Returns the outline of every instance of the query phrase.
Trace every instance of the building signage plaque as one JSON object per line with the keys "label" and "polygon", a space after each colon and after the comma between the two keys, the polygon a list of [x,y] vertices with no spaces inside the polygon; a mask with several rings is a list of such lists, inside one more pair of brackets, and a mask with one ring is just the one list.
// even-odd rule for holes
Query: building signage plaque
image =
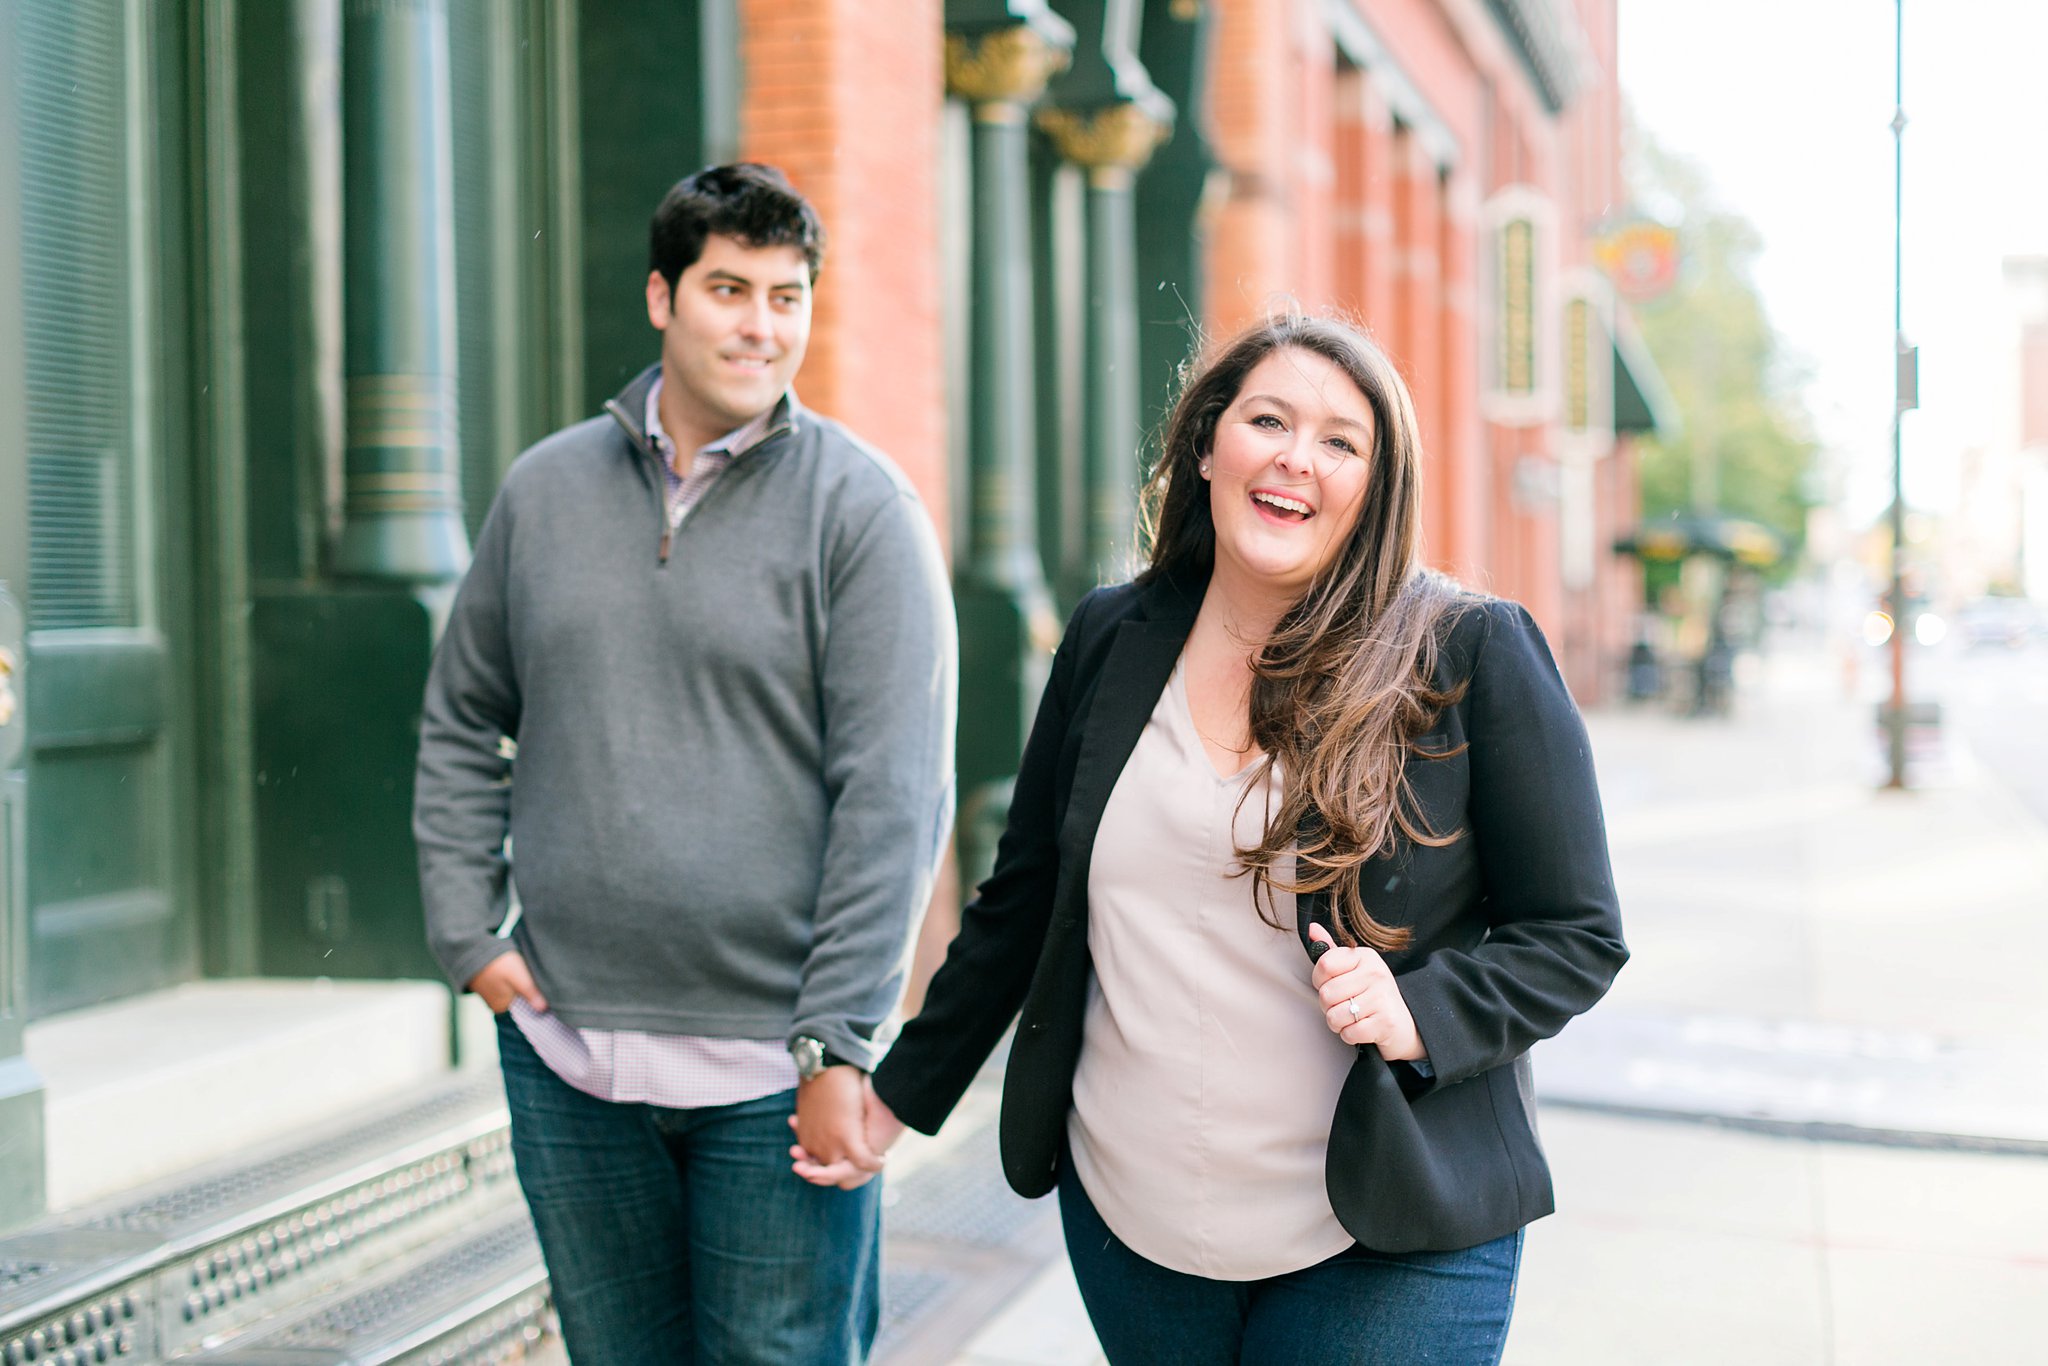
{"label": "building signage plaque", "polygon": [[1481,410],[1490,421],[1513,426],[1541,425],[1556,417],[1555,262],[1554,209],[1547,197],[1529,186],[1512,186],[1496,194],[1482,210],[1481,223],[1490,278],[1487,282],[1488,369]]}

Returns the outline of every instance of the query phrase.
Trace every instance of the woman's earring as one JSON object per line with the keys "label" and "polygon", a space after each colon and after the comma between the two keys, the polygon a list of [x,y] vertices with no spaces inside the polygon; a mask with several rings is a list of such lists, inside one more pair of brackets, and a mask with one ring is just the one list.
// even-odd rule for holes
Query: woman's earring
{"label": "woman's earring", "polygon": [[1207,479],[1210,475],[1210,461],[1204,460],[1198,463],[1198,472],[1202,478]]}

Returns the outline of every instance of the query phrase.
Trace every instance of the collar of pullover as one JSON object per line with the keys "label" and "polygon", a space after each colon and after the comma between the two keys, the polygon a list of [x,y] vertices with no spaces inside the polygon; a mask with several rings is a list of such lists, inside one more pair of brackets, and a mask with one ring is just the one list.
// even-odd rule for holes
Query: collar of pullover
{"label": "collar of pullover", "polygon": [[[648,425],[649,397],[661,379],[661,366],[657,363],[648,367],[627,384],[618,395],[604,405],[606,410],[620,425],[637,447],[654,455],[659,463],[664,459],[652,440]],[[779,399],[761,436],[798,429],[804,418],[804,412],[795,392],[792,388]]]}

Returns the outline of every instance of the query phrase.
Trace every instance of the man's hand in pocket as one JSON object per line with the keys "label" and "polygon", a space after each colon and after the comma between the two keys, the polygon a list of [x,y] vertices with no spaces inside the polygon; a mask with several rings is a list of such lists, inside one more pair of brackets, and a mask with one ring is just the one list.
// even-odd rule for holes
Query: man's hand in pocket
{"label": "man's hand in pocket", "polygon": [[522,955],[514,949],[493,960],[477,973],[467,984],[468,989],[481,997],[494,1014],[502,1014],[509,1010],[515,998],[524,998],[535,1011],[546,1011],[547,1003],[537,986]]}

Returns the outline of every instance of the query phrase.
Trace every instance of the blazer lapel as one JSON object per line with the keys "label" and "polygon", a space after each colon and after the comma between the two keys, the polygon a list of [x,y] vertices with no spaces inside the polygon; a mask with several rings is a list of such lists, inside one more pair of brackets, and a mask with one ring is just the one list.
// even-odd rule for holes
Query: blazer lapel
{"label": "blazer lapel", "polygon": [[1086,859],[1111,792],[1155,707],[1189,635],[1201,596],[1200,586],[1189,592],[1186,586],[1164,581],[1148,586],[1141,601],[1145,616],[1121,623],[1103,665],[1084,725],[1060,841],[1063,852]]}
{"label": "blazer lapel", "polygon": [[1063,851],[1090,850],[1107,801],[1162,693],[1187,638],[1189,623],[1129,621],[1121,624],[1103,668],[1084,727],[1061,837]]}

